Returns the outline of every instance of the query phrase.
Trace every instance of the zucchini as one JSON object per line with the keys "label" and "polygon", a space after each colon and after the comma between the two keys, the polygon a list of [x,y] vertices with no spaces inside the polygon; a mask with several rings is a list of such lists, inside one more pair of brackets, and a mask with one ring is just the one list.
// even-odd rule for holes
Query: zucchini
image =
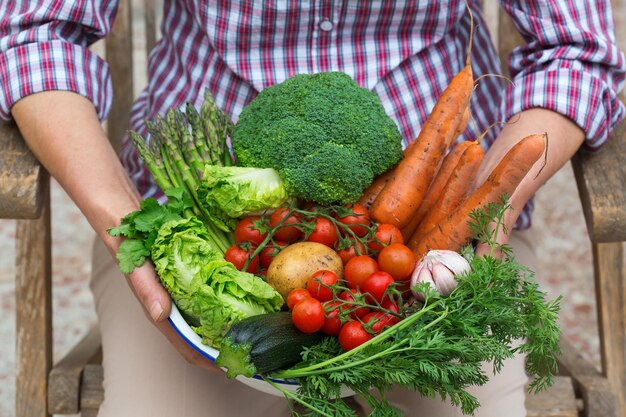
{"label": "zucchini", "polygon": [[224,337],[220,351],[215,363],[226,370],[227,378],[234,378],[238,375],[250,377],[290,366],[300,361],[303,348],[312,346],[322,341],[324,335],[318,332],[311,334],[302,333],[294,326],[289,312],[277,312],[248,317],[234,324]]}

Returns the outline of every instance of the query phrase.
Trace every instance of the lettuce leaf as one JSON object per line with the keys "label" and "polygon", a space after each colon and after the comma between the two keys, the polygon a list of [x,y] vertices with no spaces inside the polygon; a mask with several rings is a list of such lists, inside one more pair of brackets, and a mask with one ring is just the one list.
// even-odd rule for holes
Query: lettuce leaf
{"label": "lettuce leaf", "polygon": [[213,245],[202,222],[195,217],[168,221],[160,228],[152,249],[151,257],[162,282],[184,317],[196,332],[203,338],[203,342],[216,348],[220,347],[223,336],[234,323],[246,317],[280,310],[283,303],[281,295],[262,279],[250,273],[238,271],[233,264],[224,260],[221,251]]}
{"label": "lettuce leaf", "polygon": [[270,168],[253,168],[232,166],[228,167],[208,165],[204,169],[203,180],[197,191],[201,203],[207,211],[211,221],[223,230],[228,231],[232,230],[237,223],[237,219],[244,215],[278,207],[289,201],[291,197],[287,192],[284,184],[276,171]]}

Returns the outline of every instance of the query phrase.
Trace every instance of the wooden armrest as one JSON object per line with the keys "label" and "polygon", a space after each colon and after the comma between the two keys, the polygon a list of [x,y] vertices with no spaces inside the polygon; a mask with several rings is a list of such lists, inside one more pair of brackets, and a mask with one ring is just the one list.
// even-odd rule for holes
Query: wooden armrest
{"label": "wooden armrest", "polygon": [[84,371],[89,363],[100,360],[101,344],[100,334],[97,326],[93,326],[90,330],[80,342],[63,358],[53,367],[49,374],[48,381],[48,411],[52,414],[75,414],[80,412],[82,386],[84,375]]}
{"label": "wooden armrest", "polygon": [[617,400],[607,378],[601,374],[598,370],[581,356],[573,345],[567,341],[562,339],[560,343],[562,354],[557,357],[560,372],[571,377],[578,395],[583,398],[585,406],[584,415],[590,417],[594,416],[603,417],[617,417]]}
{"label": "wooden armrest", "polygon": [[612,133],[607,144],[599,152],[591,153],[581,149],[572,160],[572,164],[577,182],[583,210],[591,241],[595,243],[626,241],[626,123],[620,123]]}
{"label": "wooden armrest", "polygon": [[34,219],[40,216],[43,205],[44,197],[48,184],[48,176],[45,170],[39,163],[27,147],[23,140],[21,135],[15,124],[0,122],[0,218],[21,219]]}

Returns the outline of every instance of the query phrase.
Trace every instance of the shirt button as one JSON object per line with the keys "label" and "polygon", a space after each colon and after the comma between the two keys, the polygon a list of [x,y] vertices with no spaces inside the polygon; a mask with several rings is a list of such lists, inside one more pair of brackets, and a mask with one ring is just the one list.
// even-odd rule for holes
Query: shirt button
{"label": "shirt button", "polygon": [[333,28],[333,24],[330,20],[326,19],[325,19],[320,22],[319,27],[322,30],[327,32],[332,30]]}

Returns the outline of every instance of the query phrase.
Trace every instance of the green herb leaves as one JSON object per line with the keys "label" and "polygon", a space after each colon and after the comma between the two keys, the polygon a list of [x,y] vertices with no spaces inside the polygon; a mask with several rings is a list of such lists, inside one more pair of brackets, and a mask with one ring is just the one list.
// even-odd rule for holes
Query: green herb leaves
{"label": "green herb leaves", "polygon": [[125,274],[131,273],[135,267],[141,266],[150,255],[152,246],[162,225],[171,220],[182,219],[185,212],[191,208],[193,204],[190,196],[185,193],[183,189],[173,188],[166,191],[168,202],[162,205],[156,200],[149,198],[142,201],[139,210],[130,213],[121,220],[121,224],[108,230],[111,236],[122,236],[127,238],[121,244],[116,256],[119,263],[120,270]]}

